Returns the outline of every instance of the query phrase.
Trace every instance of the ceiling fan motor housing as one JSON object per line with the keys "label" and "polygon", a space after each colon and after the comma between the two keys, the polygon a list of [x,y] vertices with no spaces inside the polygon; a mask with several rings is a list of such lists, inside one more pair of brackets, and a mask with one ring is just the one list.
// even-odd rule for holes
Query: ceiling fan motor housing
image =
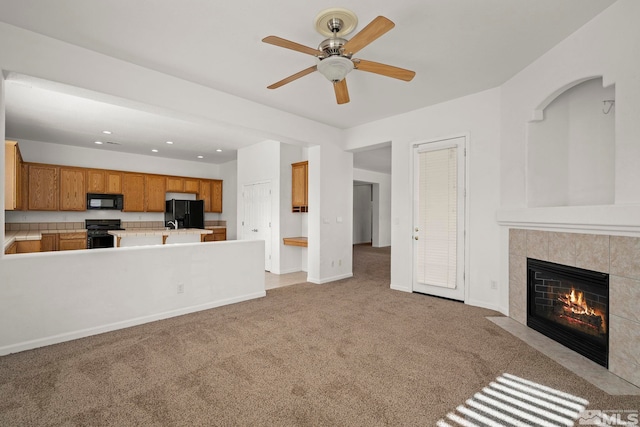
{"label": "ceiling fan motor housing", "polygon": [[342,38],[336,37],[332,37],[322,41],[318,47],[319,50],[323,52],[325,57],[334,56],[348,56],[343,54],[343,47],[347,42],[347,40]]}

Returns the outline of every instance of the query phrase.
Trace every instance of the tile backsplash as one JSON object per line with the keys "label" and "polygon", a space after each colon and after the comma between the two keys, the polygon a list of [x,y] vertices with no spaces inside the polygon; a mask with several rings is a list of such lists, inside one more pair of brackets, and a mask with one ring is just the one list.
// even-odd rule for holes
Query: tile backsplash
{"label": "tile backsplash", "polygon": [[[12,231],[37,230],[80,230],[85,228],[85,222],[41,222],[37,223],[21,222],[17,223],[5,223],[5,231]],[[164,221],[122,221],[122,228],[126,229],[147,228],[165,228]],[[205,220],[205,226],[226,226],[226,221],[222,220]]]}

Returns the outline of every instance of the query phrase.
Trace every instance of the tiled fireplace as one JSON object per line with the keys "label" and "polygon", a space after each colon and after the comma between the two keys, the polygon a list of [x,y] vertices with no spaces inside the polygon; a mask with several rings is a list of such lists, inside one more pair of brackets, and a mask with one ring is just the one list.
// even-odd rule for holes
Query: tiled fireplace
{"label": "tiled fireplace", "polygon": [[[527,264],[527,259],[539,260],[561,266],[574,267],[590,271],[608,274],[608,314],[606,319],[608,332],[608,370],[635,385],[640,387],[640,238],[619,236],[559,232],[511,228],[509,234],[509,309],[510,317],[527,326],[527,295],[529,270]],[[555,300],[571,298],[571,290],[567,293],[552,296]],[[573,322],[577,319],[569,319]]]}

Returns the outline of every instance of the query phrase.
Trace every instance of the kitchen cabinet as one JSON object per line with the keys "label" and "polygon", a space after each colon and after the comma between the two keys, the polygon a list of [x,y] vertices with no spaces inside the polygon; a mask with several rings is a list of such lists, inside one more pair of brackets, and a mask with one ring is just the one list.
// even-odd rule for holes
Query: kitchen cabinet
{"label": "kitchen cabinet", "polygon": [[211,208],[210,212],[218,213],[222,213],[223,201],[222,197],[223,197],[223,180],[211,180]]}
{"label": "kitchen cabinet", "polygon": [[85,169],[75,168],[60,167],[59,171],[60,181],[60,189],[59,210],[64,211],[86,211]]}
{"label": "kitchen cabinet", "polygon": [[40,251],[43,252],[55,251],[58,250],[58,233],[43,233],[41,240],[41,247]]}
{"label": "kitchen cabinet", "polygon": [[308,161],[302,161],[304,162],[292,163],[292,212],[308,212]]}
{"label": "kitchen cabinet", "polygon": [[24,210],[23,177],[23,162],[19,148],[16,141],[5,141],[5,210]]}
{"label": "kitchen cabinet", "polygon": [[226,228],[216,228],[212,230],[213,232],[212,234],[208,234],[204,235],[204,240],[205,242],[216,241],[222,241],[226,240]]}
{"label": "kitchen cabinet", "polygon": [[[150,212],[165,212],[165,196],[166,180],[165,176],[155,175],[145,175],[145,211]],[[126,203],[126,196],[125,198],[125,205]]]}
{"label": "kitchen cabinet", "polygon": [[124,196],[124,206],[123,211],[132,212],[144,212],[145,204],[145,188],[144,186],[145,182],[143,174],[130,173],[122,173],[122,192]]}
{"label": "kitchen cabinet", "polygon": [[106,186],[105,171],[98,169],[86,169],[86,193],[106,193]]}
{"label": "kitchen cabinet", "polygon": [[180,177],[167,176],[166,179],[166,191],[169,192],[183,192],[184,190],[184,178]]}
{"label": "kitchen cabinet", "polygon": [[16,253],[20,254],[21,253],[27,253],[40,252],[41,248],[41,240],[26,240],[24,241],[17,241]]}
{"label": "kitchen cabinet", "polygon": [[7,254],[16,254],[17,252],[17,242],[14,242],[6,249],[4,253]]}
{"label": "kitchen cabinet", "polygon": [[51,165],[37,164],[30,164],[28,170],[28,210],[54,211],[58,209],[58,183],[59,167]]}
{"label": "kitchen cabinet", "polygon": [[123,192],[122,185],[123,173],[118,171],[105,170],[106,191],[104,191],[108,194],[122,194]]}
{"label": "kitchen cabinet", "polygon": [[192,193],[196,194],[199,192],[200,186],[200,179],[184,178],[184,190],[182,190],[186,193]]}
{"label": "kitchen cabinet", "polygon": [[60,233],[58,236],[58,251],[76,250],[87,249],[87,232],[71,232],[69,233]]}
{"label": "kitchen cabinet", "polygon": [[197,199],[203,200],[204,204],[204,212],[211,212],[211,180],[200,180],[200,184],[199,191],[197,195]]}

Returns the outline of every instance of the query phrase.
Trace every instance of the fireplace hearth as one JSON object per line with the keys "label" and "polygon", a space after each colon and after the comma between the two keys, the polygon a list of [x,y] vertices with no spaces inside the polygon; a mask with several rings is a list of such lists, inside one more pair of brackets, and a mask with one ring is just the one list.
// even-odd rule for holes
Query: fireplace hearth
{"label": "fireplace hearth", "polygon": [[527,258],[527,325],[582,355],[605,367],[608,367],[608,354],[609,274],[598,272]]}

